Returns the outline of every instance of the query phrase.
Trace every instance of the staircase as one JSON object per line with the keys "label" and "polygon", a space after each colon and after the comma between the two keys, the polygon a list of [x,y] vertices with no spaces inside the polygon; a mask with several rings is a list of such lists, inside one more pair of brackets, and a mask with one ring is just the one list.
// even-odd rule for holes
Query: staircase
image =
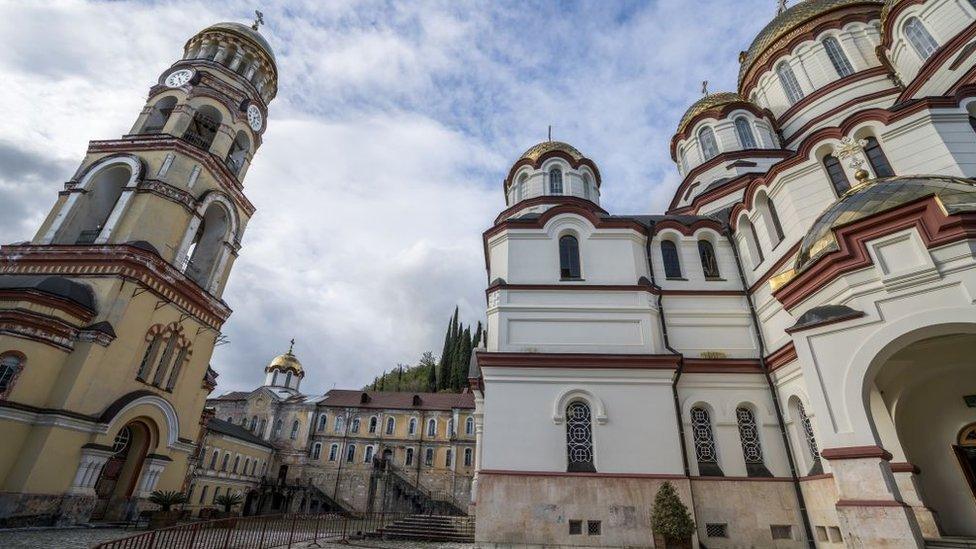
{"label": "staircase", "polygon": [[433,515],[412,515],[396,521],[385,527],[379,529],[377,533],[384,539],[470,543],[474,543],[474,517],[468,517]]}
{"label": "staircase", "polygon": [[928,549],[976,549],[976,538],[972,537],[945,537],[937,539],[925,539],[925,547]]}
{"label": "staircase", "polygon": [[[467,514],[465,509],[460,508],[457,502],[438,498],[434,494],[417,484],[408,472],[401,469],[388,460],[374,458],[374,467],[371,477],[370,498],[370,505],[369,510],[375,512],[377,508],[381,508],[386,512],[412,513],[416,514],[461,516]],[[373,495],[376,491],[376,485],[380,483],[384,484],[383,502],[373,502]]]}

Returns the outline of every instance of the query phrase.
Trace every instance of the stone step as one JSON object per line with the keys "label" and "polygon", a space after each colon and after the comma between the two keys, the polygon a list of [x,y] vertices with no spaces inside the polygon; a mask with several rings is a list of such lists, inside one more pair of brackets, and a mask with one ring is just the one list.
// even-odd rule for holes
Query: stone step
{"label": "stone step", "polygon": [[925,539],[925,547],[928,549],[976,549],[976,538],[972,537],[945,537],[938,539]]}
{"label": "stone step", "polygon": [[413,515],[396,521],[385,527],[378,529],[377,533],[387,539],[438,541],[469,543],[473,542],[474,536],[474,524],[470,517],[461,517],[430,515]]}

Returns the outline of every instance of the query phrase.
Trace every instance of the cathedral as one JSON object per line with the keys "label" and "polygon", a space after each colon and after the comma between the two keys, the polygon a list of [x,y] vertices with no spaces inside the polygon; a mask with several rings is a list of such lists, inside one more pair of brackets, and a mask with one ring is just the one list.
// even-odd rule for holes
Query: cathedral
{"label": "cathedral", "polygon": [[976,188],[976,4],[969,0],[803,0],[779,11],[742,54],[736,91],[705,94],[679,119],[669,150],[682,181],[663,214],[616,215],[600,207],[603,181],[597,163],[571,144],[549,141],[528,148],[509,169],[502,188],[507,206],[482,235],[487,269],[487,345],[476,352],[469,371],[476,404],[478,451],[473,492],[477,547],[652,547],[654,496],[665,482],[673,486],[696,524],[693,542],[704,547],[921,547],[939,537],[976,536]]}

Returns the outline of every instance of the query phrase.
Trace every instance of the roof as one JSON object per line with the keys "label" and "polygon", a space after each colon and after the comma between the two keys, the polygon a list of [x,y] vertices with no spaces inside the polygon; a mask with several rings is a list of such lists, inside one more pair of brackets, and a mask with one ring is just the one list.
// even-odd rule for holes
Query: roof
{"label": "roof", "polygon": [[776,42],[804,23],[825,13],[851,5],[860,4],[876,4],[880,6],[883,0],[804,0],[797,3],[780,13],[761,30],[742,57],[738,81],[740,90],[746,74],[755,62],[761,57],[764,52]]}
{"label": "roof", "polygon": [[[339,390],[335,389],[327,392],[321,404],[327,406],[353,407],[375,409],[402,409],[435,410],[449,411],[456,408],[469,409],[474,409],[474,395],[470,393],[427,393]],[[414,396],[420,397],[420,405],[414,405]],[[363,394],[368,395],[365,403],[362,398]]]}
{"label": "roof", "polygon": [[241,400],[245,400],[252,392],[235,391],[207,400],[221,400],[226,401]]}
{"label": "roof", "polygon": [[274,447],[271,443],[254,434],[243,427],[220,419],[212,418],[208,423],[208,429],[236,439],[273,449]]}
{"label": "roof", "polygon": [[684,131],[689,123],[698,115],[713,108],[736,102],[749,102],[736,92],[718,92],[710,94],[704,96],[690,106],[684,114],[679,122],[676,133],[680,133]]}
{"label": "roof", "polygon": [[86,284],[73,281],[63,277],[52,276],[5,275],[0,278],[0,289],[19,290],[33,290],[71,301],[91,311],[96,313],[95,299],[91,288]]}
{"label": "roof", "polygon": [[257,45],[266,52],[273,62],[275,61],[274,52],[267,40],[256,30],[249,26],[238,22],[221,22],[208,27],[200,32],[205,32],[215,30],[227,31],[245,38]]}
{"label": "roof", "polygon": [[801,243],[794,268],[797,273],[810,266],[822,255],[840,249],[833,230],[859,220],[929,196],[936,196],[948,216],[967,211],[976,211],[976,182],[966,179],[937,175],[920,175],[882,178],[868,181],[848,191],[818,217]]}
{"label": "roof", "polygon": [[585,158],[581,152],[573,146],[563,142],[557,141],[544,141],[533,146],[528,149],[520,156],[519,160],[526,159],[535,162],[546,153],[554,151],[560,151],[570,155],[573,159],[577,161]]}

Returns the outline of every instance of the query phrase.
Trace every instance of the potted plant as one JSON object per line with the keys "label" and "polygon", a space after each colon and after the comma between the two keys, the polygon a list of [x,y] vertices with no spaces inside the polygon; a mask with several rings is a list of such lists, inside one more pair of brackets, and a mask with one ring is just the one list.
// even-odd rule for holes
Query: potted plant
{"label": "potted plant", "polygon": [[231,515],[232,508],[243,502],[243,497],[237,493],[228,493],[217,497],[214,501],[215,504],[223,507],[223,515],[226,517]]}
{"label": "potted plant", "polygon": [[148,499],[152,503],[157,505],[161,508],[152,514],[149,521],[149,529],[155,529],[162,528],[176,524],[180,514],[178,510],[172,510],[173,506],[185,503],[187,499],[185,495],[176,491],[162,491],[156,490],[151,493]]}
{"label": "potted plant", "polygon": [[695,524],[691,517],[687,508],[678,496],[674,487],[670,482],[665,482],[656,493],[652,518],[652,529],[654,533],[655,547],[665,548],[688,549],[692,547],[691,541],[695,530]]}

